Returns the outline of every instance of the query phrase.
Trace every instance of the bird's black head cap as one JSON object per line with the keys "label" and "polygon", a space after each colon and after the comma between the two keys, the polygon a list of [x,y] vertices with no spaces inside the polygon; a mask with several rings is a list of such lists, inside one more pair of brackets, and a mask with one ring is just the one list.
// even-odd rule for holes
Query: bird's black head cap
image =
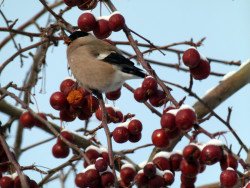
{"label": "bird's black head cap", "polygon": [[87,36],[90,34],[82,31],[76,31],[72,33],[65,42],[65,43],[69,45],[70,43],[78,38]]}

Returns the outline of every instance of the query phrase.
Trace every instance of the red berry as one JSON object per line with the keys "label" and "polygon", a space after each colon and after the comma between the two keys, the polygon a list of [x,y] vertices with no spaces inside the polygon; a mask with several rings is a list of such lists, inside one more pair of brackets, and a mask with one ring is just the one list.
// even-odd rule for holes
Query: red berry
{"label": "red berry", "polygon": [[[59,134],[70,142],[72,143],[73,141],[73,136],[70,132],[66,131],[63,131]],[[57,143],[61,144],[65,144],[59,137],[57,140]]]}
{"label": "red berry", "polygon": [[95,163],[95,167],[98,172],[102,172],[106,170],[108,166],[108,164],[106,160],[102,158],[99,158]]}
{"label": "red berry", "polygon": [[116,127],[113,132],[113,136],[114,140],[118,143],[126,143],[124,142],[128,141],[129,137],[129,132],[127,128],[125,127]]}
{"label": "red berry", "polygon": [[140,141],[142,135],[140,134],[142,133],[137,133],[139,134],[129,134],[129,141],[133,143],[135,143],[139,141]]}
{"label": "red berry", "polygon": [[215,145],[209,145],[205,146],[202,150],[201,154],[200,159],[201,162],[206,164],[208,165],[212,165],[221,160],[222,158],[222,151],[220,147]]}
{"label": "red berry", "polygon": [[150,179],[149,178],[149,183],[148,184],[149,188],[164,187],[165,187],[165,182],[163,178],[163,177],[157,175],[155,176]]}
{"label": "red berry", "polygon": [[98,171],[94,169],[90,169],[88,170],[84,173],[84,177],[86,180],[88,186],[90,187],[94,187],[98,186],[99,182],[100,184],[100,179],[101,179]]}
{"label": "red berry", "polygon": [[55,158],[66,158],[69,154],[69,147],[67,145],[63,144],[56,143],[53,147],[52,149],[52,153]]}
{"label": "red berry", "polygon": [[79,187],[83,188],[87,187],[86,178],[85,180],[84,173],[78,173],[75,178],[75,184]]}
{"label": "red berry", "polygon": [[[36,126],[41,128],[45,126],[46,125],[42,123],[42,122],[37,119],[36,118],[35,126]],[[36,115],[38,115],[44,119],[47,120],[47,118],[43,113],[39,113]]]}
{"label": "red berry", "polygon": [[161,170],[169,170],[170,168],[170,164],[168,159],[164,157],[156,157],[153,161],[154,164]]}
{"label": "red berry", "polygon": [[134,92],[134,97],[136,101],[142,103],[147,101],[148,100],[148,96],[146,90],[144,88],[141,87],[137,88]]}
{"label": "red berry", "polygon": [[[114,109],[110,106],[107,106],[105,107],[108,114],[107,115],[107,123],[116,122],[116,113]],[[100,107],[99,107],[95,113],[96,117],[98,120],[102,121],[102,113]]]}
{"label": "red berry", "polygon": [[99,19],[99,21],[98,19],[95,27],[93,31],[95,36],[99,39],[103,39],[109,37],[111,34],[111,30],[110,30],[108,21],[104,19]]}
{"label": "red berry", "polygon": [[152,140],[153,144],[157,147],[167,147],[169,144],[169,140],[166,133],[163,129],[157,129],[153,132],[152,136]]}
{"label": "red berry", "polygon": [[24,127],[28,128],[32,128],[36,122],[36,119],[31,115],[32,114],[28,112],[24,112],[20,117],[20,121],[19,119],[21,125]]}
{"label": "red berry", "polygon": [[183,175],[187,176],[188,177],[192,177],[196,176],[199,172],[200,168],[200,163],[196,160],[197,161],[192,161],[190,164],[186,159],[182,159],[181,163],[180,164],[180,169]]}
{"label": "red berry", "polygon": [[96,23],[96,19],[94,15],[90,12],[86,12],[82,14],[81,14],[78,19],[78,26],[81,31],[86,32],[92,31],[95,27]]}
{"label": "red berry", "polygon": [[50,105],[56,110],[62,110],[67,108],[68,104],[66,97],[63,92],[56,92],[52,94],[50,98]]}
{"label": "red berry", "polygon": [[186,131],[192,128],[193,126],[196,122],[196,114],[192,109],[188,108],[182,108],[184,109],[180,109],[177,113],[175,119],[176,126],[180,129]]}
{"label": "red berry", "polygon": [[7,163],[9,160],[5,153],[2,155],[1,155],[0,159],[0,163],[6,163],[1,165],[0,166],[0,172],[6,172],[10,170],[10,165]]}
{"label": "red berry", "polygon": [[84,97],[90,95],[89,91],[85,89],[81,88],[83,87],[79,87],[76,89],[82,93]]}
{"label": "red berry", "polygon": [[14,184],[14,182],[11,177],[6,176],[2,176],[4,177],[0,178],[0,187],[3,188],[12,188]]}
{"label": "red berry", "polygon": [[186,146],[183,150],[183,156],[188,162],[192,162],[193,161],[198,160],[201,154],[201,152],[199,148],[197,146],[193,145],[190,145]]}
{"label": "red berry", "polygon": [[31,180],[30,181],[30,185],[29,183],[30,188],[38,188],[38,186],[36,182],[37,181]]}
{"label": "red berry", "polygon": [[163,129],[167,129],[171,131],[174,131],[172,130],[176,129],[175,119],[175,115],[174,115],[170,113],[166,113],[162,115],[160,123],[161,123],[162,130]]}
{"label": "red berry", "polygon": [[174,176],[172,172],[170,170],[169,172],[165,172],[163,176],[164,179],[167,186],[168,185],[169,186],[170,184],[171,186],[174,181]]}
{"label": "red berry", "polygon": [[155,107],[159,107],[166,103],[168,100],[166,99],[166,95],[164,91],[160,90],[156,90],[156,91],[153,95],[149,97],[149,101],[151,105]]}
{"label": "red berry", "polygon": [[78,0],[64,0],[64,2],[67,6],[72,7],[77,5]]}
{"label": "red berry", "polygon": [[193,186],[196,180],[196,176],[192,177],[185,176],[184,174],[181,174],[181,182],[187,186]]}
{"label": "red berry", "polygon": [[105,94],[106,98],[110,100],[116,100],[120,98],[121,94],[121,88],[118,89],[118,90],[106,93]]}
{"label": "red berry", "polygon": [[147,176],[143,173],[138,173],[135,177],[136,184],[139,186],[143,186],[147,185],[149,180]]}
{"label": "red berry", "polygon": [[185,65],[191,68],[194,68],[198,66],[200,62],[200,58],[201,59],[199,52],[194,48],[192,47],[190,48],[184,52],[183,57],[182,55],[182,59]]}
{"label": "red berry", "polygon": [[231,154],[228,154],[224,155],[220,161],[220,165],[222,170],[225,170],[229,167],[234,168],[232,169],[236,170],[238,166],[238,163],[236,159]]}
{"label": "red berry", "polygon": [[119,31],[125,27],[125,20],[123,16],[120,13],[116,12],[115,12],[110,16],[109,21],[109,26],[111,30],[116,32]]}
{"label": "red berry", "polygon": [[224,186],[226,188],[230,188],[235,186],[237,184],[238,180],[238,176],[236,172],[232,169],[228,169],[223,171],[222,172],[220,176],[220,181],[223,187]]}
{"label": "red berry", "polygon": [[208,61],[206,60],[201,59],[201,60],[198,66],[194,68],[190,69],[190,72],[193,78],[197,80],[200,80],[205,79],[209,76],[210,72],[210,65]]}
{"label": "red berry", "polygon": [[[21,183],[19,176],[17,176],[14,180],[14,187],[17,188],[22,188]],[[30,182],[30,178],[26,175],[24,175],[24,177],[28,185],[29,185]]]}
{"label": "red berry", "polygon": [[150,77],[146,77],[142,83],[142,88],[145,89],[148,96],[151,96],[157,92],[158,85],[156,81],[153,77],[149,76]]}
{"label": "red berry", "polygon": [[183,158],[182,154],[178,153],[175,153],[171,154],[171,155],[169,159],[170,165],[172,170],[175,171],[180,171],[180,164]]}
{"label": "red berry", "polygon": [[155,176],[156,172],[156,167],[153,163],[149,163],[145,165],[143,169],[144,174],[149,178],[153,178],[151,177]]}
{"label": "red berry", "polygon": [[118,108],[114,108],[115,112],[115,121],[112,123],[119,123],[123,121],[123,114]]}
{"label": "red berry", "polygon": [[102,174],[101,177],[101,183],[102,187],[109,187],[113,186],[115,182],[115,178],[113,174],[114,173],[108,172],[106,172]]}
{"label": "red berry", "polygon": [[76,114],[71,112],[68,110],[61,110],[59,114],[60,118],[62,121],[71,122],[75,120],[76,116]]}
{"label": "red berry", "polygon": [[96,112],[99,106],[99,102],[98,100],[95,96],[89,95],[87,96],[85,96],[85,101],[83,105],[82,106],[83,111],[87,114],[88,114]]}
{"label": "red berry", "polygon": [[77,4],[79,9],[82,10],[91,10],[95,8],[97,4],[97,0],[78,0],[82,3],[78,4]]}
{"label": "red berry", "polygon": [[128,126],[128,130],[130,134],[137,134],[141,133],[142,129],[142,125],[140,121],[137,119],[133,119],[129,122]]}
{"label": "red berry", "polygon": [[120,176],[122,180],[126,183],[130,183],[134,178],[136,174],[135,170],[129,167],[124,167],[126,168],[122,168],[120,172]]}
{"label": "red berry", "polygon": [[90,146],[94,148],[87,149],[85,153],[88,158],[90,161],[94,161],[98,158],[102,156],[101,155],[98,150],[98,148],[92,146]]}
{"label": "red berry", "polygon": [[64,92],[64,91],[67,87],[72,88],[73,88],[74,84],[76,84],[76,82],[72,79],[68,78],[64,80],[63,80],[60,85],[60,91],[63,92]]}
{"label": "red berry", "polygon": [[179,136],[181,132],[179,128],[177,126],[173,131],[167,130],[165,128],[165,131],[167,135],[167,136],[169,139],[173,139]]}

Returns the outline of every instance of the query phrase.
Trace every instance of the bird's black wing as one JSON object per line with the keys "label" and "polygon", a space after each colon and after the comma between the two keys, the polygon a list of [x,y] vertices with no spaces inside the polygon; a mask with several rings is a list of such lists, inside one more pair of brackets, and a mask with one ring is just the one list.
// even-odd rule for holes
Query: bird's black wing
{"label": "bird's black wing", "polygon": [[143,78],[145,77],[145,73],[143,73],[143,70],[134,66],[134,63],[120,54],[116,52],[112,52],[104,58],[102,60],[105,62],[109,63],[118,67],[121,71],[126,73],[135,75],[139,77]]}

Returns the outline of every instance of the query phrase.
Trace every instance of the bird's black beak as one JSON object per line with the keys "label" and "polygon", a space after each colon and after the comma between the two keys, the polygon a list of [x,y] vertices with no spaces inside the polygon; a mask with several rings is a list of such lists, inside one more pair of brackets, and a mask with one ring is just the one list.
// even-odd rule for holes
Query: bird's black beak
{"label": "bird's black beak", "polygon": [[71,39],[69,39],[69,38],[65,40],[64,43],[68,45],[72,42]]}

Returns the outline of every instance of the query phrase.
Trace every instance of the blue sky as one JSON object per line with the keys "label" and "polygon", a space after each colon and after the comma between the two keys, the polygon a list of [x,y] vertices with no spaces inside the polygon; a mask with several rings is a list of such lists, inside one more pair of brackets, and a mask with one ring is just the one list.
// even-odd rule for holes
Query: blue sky
{"label": "blue sky", "polygon": [[[173,1],[167,0],[150,1],[136,0],[113,1],[113,3],[124,16],[128,27],[145,37],[156,45],[166,45],[175,42],[188,41],[191,37],[195,42],[206,36],[203,46],[198,48],[199,52],[208,57],[230,61],[240,60],[243,62],[250,58],[250,40],[249,36],[250,30],[249,20],[250,16],[250,4],[249,0],[236,1],[222,0],[218,1],[214,0],[177,0]],[[52,93],[58,90],[61,82],[64,78],[68,77],[66,55],[66,47],[61,41],[58,47],[51,47],[48,51],[46,59],[46,94],[39,93],[42,84],[40,80],[33,92],[35,92],[40,112],[59,114],[49,106],[49,98]],[[249,143],[250,102],[247,96],[250,92],[249,84],[223,103],[215,111],[226,120],[228,107],[232,107],[233,110],[230,123],[245,143]],[[125,113],[134,113],[142,122],[144,127],[141,141],[136,144],[114,144],[114,150],[133,148],[143,144],[150,143],[153,130],[160,128],[160,119],[134,100],[132,94],[123,88],[121,98],[114,104]],[[28,0],[24,1],[5,0],[0,8],[9,20],[18,19],[15,29],[43,8],[39,1]],[[20,164],[24,166],[34,164],[51,168],[56,167],[67,159],[56,159],[52,157],[51,151],[52,145],[57,141],[53,140],[47,144],[42,145],[31,151],[24,152],[20,159]],[[6,68],[0,76],[0,82],[2,87],[11,81],[21,86],[26,73],[32,62],[31,57],[25,61],[24,66],[20,69],[20,58],[16,57]],[[151,65],[160,77],[165,80],[188,86],[189,82],[189,75],[172,69]],[[218,163],[211,167],[207,167],[206,171],[198,176],[196,185],[200,185],[219,181],[220,168]],[[203,96],[207,90],[218,84],[221,78],[211,76],[207,79],[202,81],[194,81],[193,89],[199,96]],[[51,136],[35,128],[24,132],[24,141],[21,147],[24,147],[50,137]],[[147,58],[169,63],[177,63],[177,55],[169,52],[164,56],[158,52],[144,55]],[[201,125],[209,131],[228,130],[223,124],[214,118]],[[139,150],[129,156],[138,164],[148,158],[152,147],[145,150]],[[173,87],[172,95],[179,101],[187,95],[186,103],[192,105],[196,100],[180,89]],[[76,25],[78,18],[83,11],[73,8],[63,16],[71,24]],[[212,62],[211,67],[212,71],[222,73],[238,70],[238,66],[227,66]],[[11,42],[0,51],[0,58],[2,63],[16,51]],[[228,144],[232,144],[233,151],[237,153],[240,147],[229,132],[226,136]],[[29,37],[19,36],[14,39],[24,47],[29,46]],[[111,40],[126,41],[126,36],[121,32],[111,34]],[[76,121],[65,125],[69,129],[74,130],[83,126],[84,122]],[[15,131],[17,123],[13,123],[11,134],[8,140],[9,145],[13,146]],[[26,171],[29,176],[39,182],[42,178],[38,172]],[[189,143],[184,137],[181,142],[175,148],[182,149]],[[48,13],[37,21],[43,27],[47,21]],[[97,137],[105,145],[104,131],[100,130]],[[140,85],[141,80],[127,81],[135,88]],[[89,128],[97,127],[98,121],[93,117]],[[180,183],[179,177],[180,173],[176,173],[176,181],[172,187],[178,187]],[[73,187],[72,174],[65,187]],[[93,12],[96,16],[100,16],[100,7],[98,6]],[[1,122],[5,122],[8,118],[4,114],[0,113]],[[37,32],[36,26],[31,26],[25,30]],[[7,36],[7,33],[0,32],[0,41]],[[132,48],[125,46],[118,46],[132,53]],[[199,141],[207,142],[208,138],[200,135]],[[50,183],[47,187],[59,186],[59,182]],[[102,15],[110,15],[102,5]],[[0,27],[6,27],[5,23],[0,16]],[[183,45],[174,48],[185,50],[188,46]],[[83,168],[81,162],[77,167],[80,172]],[[244,160],[247,155],[243,150],[241,155]],[[140,38],[135,36],[136,41],[143,42]],[[13,100],[6,98],[8,100],[14,104]],[[110,126],[112,130],[116,126]],[[65,4],[59,7],[64,8]],[[224,138],[220,139],[225,143]]]}

